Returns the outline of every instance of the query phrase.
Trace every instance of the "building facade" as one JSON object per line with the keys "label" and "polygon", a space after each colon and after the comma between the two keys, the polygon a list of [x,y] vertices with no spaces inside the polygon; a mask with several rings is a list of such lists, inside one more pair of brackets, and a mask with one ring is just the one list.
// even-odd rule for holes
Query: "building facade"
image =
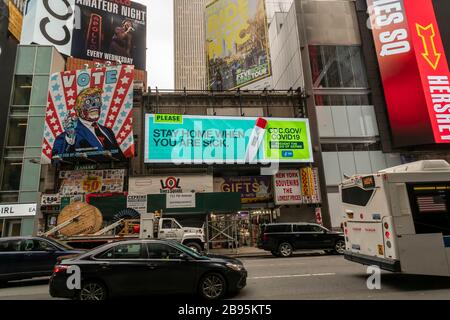
{"label": "building facade", "polygon": [[181,90],[185,88],[188,90],[205,90],[207,86],[206,55],[205,42],[205,8],[207,4],[208,0],[174,0],[174,42],[175,64],[175,89]]}

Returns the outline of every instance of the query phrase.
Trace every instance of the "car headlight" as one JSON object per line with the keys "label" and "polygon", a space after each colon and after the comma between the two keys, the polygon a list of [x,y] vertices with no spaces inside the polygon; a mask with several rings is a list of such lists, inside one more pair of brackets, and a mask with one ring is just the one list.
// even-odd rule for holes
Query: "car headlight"
{"label": "car headlight", "polygon": [[236,264],[232,263],[227,263],[226,266],[231,269],[235,271],[240,271],[244,268],[242,267],[244,266]]}

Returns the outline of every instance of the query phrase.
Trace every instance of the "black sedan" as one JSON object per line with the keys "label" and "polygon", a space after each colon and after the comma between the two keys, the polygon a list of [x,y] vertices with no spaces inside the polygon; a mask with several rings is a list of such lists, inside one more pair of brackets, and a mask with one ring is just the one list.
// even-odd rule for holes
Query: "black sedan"
{"label": "black sedan", "polygon": [[[62,261],[56,266],[50,282],[50,293],[52,297],[86,300],[103,300],[114,297],[135,296],[142,296],[156,294],[198,294],[202,297],[209,300],[221,299],[228,293],[236,293],[246,286],[247,272],[242,263],[238,260],[226,257],[209,255],[203,256],[183,245],[173,241],[159,240],[137,240],[114,243],[106,245],[79,256]],[[78,269],[80,277],[77,285],[74,269]]]}
{"label": "black sedan", "polygon": [[16,280],[28,279],[38,277],[50,276],[59,257],[83,253],[84,251],[74,249],[52,239],[40,237],[16,237],[12,238],[0,238],[0,282],[4,282]]}

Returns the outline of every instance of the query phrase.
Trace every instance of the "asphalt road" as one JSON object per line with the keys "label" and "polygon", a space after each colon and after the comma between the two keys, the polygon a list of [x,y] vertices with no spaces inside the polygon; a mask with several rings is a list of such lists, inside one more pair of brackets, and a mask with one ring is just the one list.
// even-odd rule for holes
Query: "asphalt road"
{"label": "asphalt road", "polygon": [[[376,300],[381,299],[394,300],[413,299],[450,300],[450,279],[437,277],[401,275],[388,273],[382,273],[381,282],[381,290],[368,290],[366,283],[368,277],[365,267],[345,261],[342,256],[332,256],[305,254],[286,259],[266,258],[242,259],[249,272],[248,285],[242,292],[233,298],[239,300],[336,300],[344,299],[359,300]],[[40,280],[25,281],[9,283],[7,287],[0,289],[0,300],[44,300],[51,299],[48,293],[48,282],[45,278]]]}

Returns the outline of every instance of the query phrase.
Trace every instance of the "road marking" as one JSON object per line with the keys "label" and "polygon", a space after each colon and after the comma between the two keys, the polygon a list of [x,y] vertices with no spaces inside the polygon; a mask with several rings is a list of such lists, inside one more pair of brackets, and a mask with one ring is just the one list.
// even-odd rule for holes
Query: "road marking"
{"label": "road marking", "polygon": [[334,276],[337,274],[335,273],[320,273],[318,274],[311,274],[291,275],[287,275],[271,276],[253,277],[249,277],[248,280],[256,280],[271,279],[290,278],[295,278],[310,277],[329,276]]}

